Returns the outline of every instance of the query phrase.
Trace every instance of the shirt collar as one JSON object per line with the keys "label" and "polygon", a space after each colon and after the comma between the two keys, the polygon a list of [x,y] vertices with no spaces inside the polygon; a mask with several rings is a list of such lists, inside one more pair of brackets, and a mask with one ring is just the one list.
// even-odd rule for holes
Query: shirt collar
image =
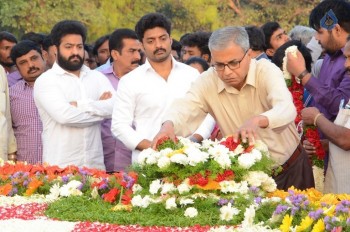
{"label": "shirt collar", "polygon": [[[245,86],[249,85],[254,87],[255,89],[256,83],[256,64],[258,61],[252,58],[249,66],[249,70],[247,76],[245,80],[245,84],[243,85],[242,89],[246,87]],[[239,90],[238,90],[233,87],[228,85],[221,80],[218,75],[214,69],[215,68],[211,68],[212,72],[214,72],[218,79],[218,93],[222,92],[224,89],[228,92],[233,93],[239,93]]]}
{"label": "shirt collar", "polygon": [[[149,64],[148,57],[143,65],[143,67],[147,70],[152,69],[150,70],[154,70],[150,63]],[[179,66],[179,62],[174,59],[172,55],[171,57],[172,61],[172,69],[173,69]]]}

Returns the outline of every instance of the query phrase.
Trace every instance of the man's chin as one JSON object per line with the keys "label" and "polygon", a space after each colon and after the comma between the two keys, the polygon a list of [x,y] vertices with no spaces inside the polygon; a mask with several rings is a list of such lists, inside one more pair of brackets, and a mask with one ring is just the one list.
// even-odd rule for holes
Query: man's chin
{"label": "man's chin", "polygon": [[5,67],[10,67],[14,66],[14,63],[8,63],[0,62],[0,66],[1,65]]}

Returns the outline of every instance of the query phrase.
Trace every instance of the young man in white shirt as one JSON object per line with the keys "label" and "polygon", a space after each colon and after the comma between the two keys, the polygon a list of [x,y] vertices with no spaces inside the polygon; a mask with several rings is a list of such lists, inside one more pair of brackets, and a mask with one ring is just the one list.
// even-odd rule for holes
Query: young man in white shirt
{"label": "young man in white shirt", "polygon": [[101,138],[100,124],[103,119],[111,116],[114,102],[114,90],[110,83],[100,72],[90,69],[83,64],[84,60],[84,45],[86,37],[86,29],[81,22],[70,20],[65,20],[56,24],[53,28],[51,32],[53,43],[57,51],[57,59],[52,68],[41,75],[36,81],[34,88],[34,99],[43,123],[43,132],[42,136],[43,144],[43,162],[64,167],[68,165],[85,166],[92,168],[105,169],[102,147]]}
{"label": "young man in white shirt", "polygon": [[[171,31],[171,23],[165,16],[159,13],[151,13],[142,17],[136,25],[135,30],[142,45],[147,59],[144,65],[139,67],[127,74],[121,79],[118,87],[117,96],[112,118],[112,131],[116,137],[122,141],[129,149],[133,150],[132,157],[133,162],[137,160],[139,152],[151,146],[151,141],[161,127],[161,120],[166,110],[175,99],[184,96],[192,83],[199,75],[197,70],[187,65],[176,61],[171,55],[171,49],[172,39],[170,35]],[[195,132],[204,138],[208,138],[215,124],[212,118],[206,122],[208,129],[204,132]]]}

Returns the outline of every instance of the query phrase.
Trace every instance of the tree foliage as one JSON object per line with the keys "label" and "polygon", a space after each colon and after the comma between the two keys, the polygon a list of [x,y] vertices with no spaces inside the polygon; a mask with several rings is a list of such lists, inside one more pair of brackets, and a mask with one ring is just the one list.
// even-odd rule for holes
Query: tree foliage
{"label": "tree foliage", "polygon": [[259,26],[268,21],[278,21],[286,30],[290,30],[294,25],[308,25],[308,19],[310,11],[315,5],[319,3],[319,0],[295,0],[291,1],[287,0],[120,0],[116,1],[104,0],[93,0],[91,1],[79,0],[72,1],[68,0],[33,0],[29,1],[17,0],[0,0],[0,29],[5,29],[13,33],[18,36],[30,31],[49,33],[53,25],[57,22],[64,19],[73,19],[82,21],[88,28],[89,34],[88,39],[90,42],[105,34],[110,33],[115,29],[124,27],[133,29],[136,23],[142,15],[152,12],[159,12],[163,13],[170,18],[173,24],[173,38],[179,38],[183,33],[201,30],[206,31],[211,31],[224,26],[231,25],[255,25]]}

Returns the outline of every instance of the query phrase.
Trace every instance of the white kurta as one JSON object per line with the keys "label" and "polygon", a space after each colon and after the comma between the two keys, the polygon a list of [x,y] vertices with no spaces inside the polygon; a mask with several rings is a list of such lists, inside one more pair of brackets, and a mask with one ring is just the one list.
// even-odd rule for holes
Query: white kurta
{"label": "white kurta", "polygon": [[14,134],[12,127],[12,123],[10,111],[10,107],[9,94],[7,78],[4,68],[0,65],[0,158],[4,160],[8,160],[8,154],[11,153],[15,152],[17,150],[15,137]]}
{"label": "white kurta", "polygon": [[[340,193],[338,194],[345,193],[350,194],[350,151],[346,151],[340,148],[334,144],[330,142],[329,145],[329,157],[328,166],[325,179],[325,190],[324,188],[325,193]],[[350,109],[340,109],[336,119],[334,122],[336,125],[343,126],[350,129]]]}
{"label": "white kurta", "polygon": [[[34,87],[34,99],[43,123],[43,132],[42,136],[43,144],[43,162],[63,167],[68,165],[85,166],[92,168],[105,169],[103,158],[103,153],[101,139],[100,122],[105,118],[111,117],[115,98],[114,89],[104,75],[83,65],[79,77],[65,71],[56,62],[52,68],[41,75],[36,81]],[[111,99],[99,101],[99,97],[106,91],[110,91],[114,95]],[[78,102],[78,107],[74,107],[69,103],[74,101]]]}

